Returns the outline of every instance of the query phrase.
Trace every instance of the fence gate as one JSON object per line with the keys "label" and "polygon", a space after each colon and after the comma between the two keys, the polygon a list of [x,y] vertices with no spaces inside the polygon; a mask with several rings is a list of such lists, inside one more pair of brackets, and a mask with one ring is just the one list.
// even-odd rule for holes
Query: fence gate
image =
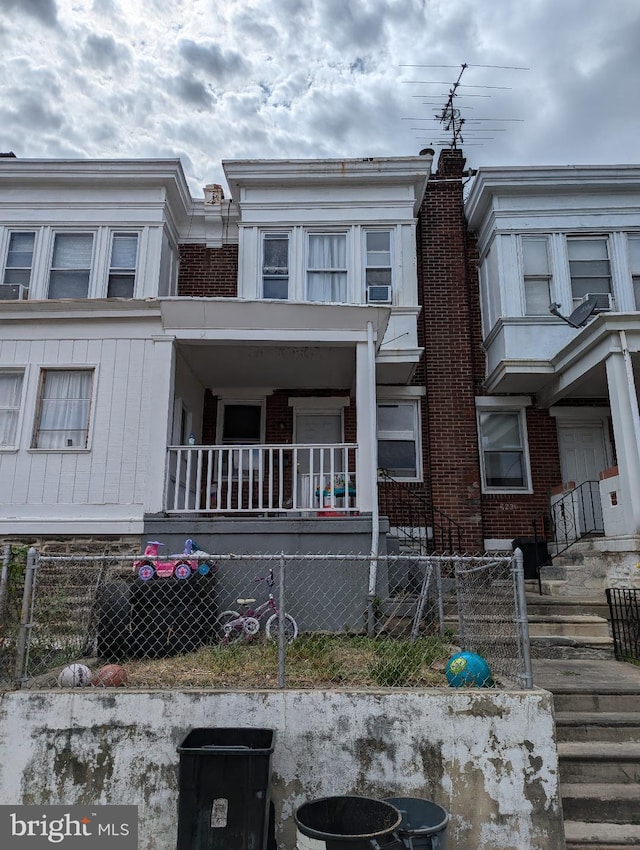
{"label": "fence gate", "polygon": [[610,588],[605,591],[609,607],[613,634],[615,658],[619,660],[640,659],[640,589],[626,588]]}

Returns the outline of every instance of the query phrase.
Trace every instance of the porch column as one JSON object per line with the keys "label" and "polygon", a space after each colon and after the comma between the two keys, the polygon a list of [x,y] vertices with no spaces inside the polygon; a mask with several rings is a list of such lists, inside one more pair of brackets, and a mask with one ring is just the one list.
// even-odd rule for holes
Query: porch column
{"label": "porch column", "polygon": [[369,347],[367,341],[356,343],[356,394],[357,440],[358,446],[356,487],[359,509],[363,512],[373,512],[377,505],[377,463],[372,459],[377,458],[375,370],[375,363],[370,363]]}
{"label": "porch column", "polygon": [[148,441],[146,461],[146,491],[144,495],[144,513],[158,513],[164,510],[166,481],[167,449],[173,415],[175,360],[174,344],[175,336],[159,336],[154,338],[153,364],[148,405],[146,412],[148,424]]}
{"label": "porch column", "polygon": [[606,370],[612,420],[619,471],[619,475],[622,500],[630,526],[626,531],[630,534],[640,533],[640,417],[631,361],[626,348],[626,341],[623,340],[623,351],[610,354],[606,361]]}

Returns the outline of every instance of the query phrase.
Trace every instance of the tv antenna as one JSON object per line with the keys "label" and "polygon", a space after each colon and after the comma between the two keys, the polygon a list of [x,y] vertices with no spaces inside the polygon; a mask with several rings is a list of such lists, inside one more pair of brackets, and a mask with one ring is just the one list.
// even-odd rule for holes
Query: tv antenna
{"label": "tv antenna", "polygon": [[[441,110],[434,110],[435,114],[433,121],[439,123],[448,135],[446,139],[452,149],[456,149],[458,145],[464,143],[463,129],[468,122],[462,115],[461,109],[457,105],[457,98],[463,98],[478,97],[489,98],[491,94],[461,93],[458,89],[510,90],[511,86],[479,85],[464,84],[461,81],[465,72],[468,68],[485,68],[507,70],[530,70],[520,66],[505,66],[462,63],[460,66],[448,65],[401,65],[401,67],[424,68],[452,68],[461,67],[457,78],[450,88],[445,105]],[[471,123],[476,124],[475,128],[467,128],[464,133],[473,136],[481,132],[504,132],[505,128],[476,126],[486,122],[520,121],[524,119],[474,118]],[[414,84],[447,85],[440,80],[411,80],[406,82]],[[485,137],[479,136],[477,140],[494,138],[490,136]],[[421,96],[427,98],[434,97],[433,93]],[[430,101],[424,100],[425,105]]]}

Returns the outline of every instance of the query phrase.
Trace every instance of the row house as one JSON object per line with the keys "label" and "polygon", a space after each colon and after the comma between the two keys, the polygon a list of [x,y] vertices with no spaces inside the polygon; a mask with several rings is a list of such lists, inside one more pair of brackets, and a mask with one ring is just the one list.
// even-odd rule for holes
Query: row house
{"label": "row house", "polygon": [[243,160],[222,163],[228,188],[207,186],[202,200],[192,199],[179,161],[0,160],[0,535],[10,540],[115,538],[181,540],[194,534],[210,551],[385,551],[389,532],[431,551],[511,549],[513,539],[550,533],[544,517],[571,517],[575,535],[596,530],[632,554],[640,520],[640,432],[635,375],[640,271],[639,170],[635,167],[467,169],[461,150],[443,150],[433,174],[431,149],[413,157],[337,160]]}

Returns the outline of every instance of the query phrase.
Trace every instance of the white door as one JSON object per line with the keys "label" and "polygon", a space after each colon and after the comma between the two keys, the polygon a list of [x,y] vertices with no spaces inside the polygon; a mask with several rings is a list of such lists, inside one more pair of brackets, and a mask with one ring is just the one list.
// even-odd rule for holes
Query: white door
{"label": "white door", "polygon": [[561,466],[563,482],[574,481],[579,484],[585,481],[598,481],[600,472],[608,467],[607,454],[602,423],[594,423],[589,425],[571,424],[565,424],[559,425],[558,431]]}
{"label": "white door", "polygon": [[[343,421],[341,412],[331,411],[296,411],[294,425],[294,442],[299,445],[310,446],[308,450],[302,449],[298,450],[297,465],[299,489],[303,498],[303,506],[309,506],[319,502],[319,492],[327,486],[332,470],[334,474],[344,469],[342,452],[338,451],[315,449],[310,447],[328,444],[339,444],[343,442]],[[322,489],[319,485],[322,477]]]}
{"label": "white door", "polygon": [[[609,466],[603,423],[597,422],[585,425],[577,423],[564,423],[558,426],[558,433],[562,478],[564,483],[574,481],[577,486],[582,485],[574,494],[571,511],[581,532],[603,529],[603,525],[599,486],[599,473]],[[567,508],[564,504],[564,513],[567,514]]]}

